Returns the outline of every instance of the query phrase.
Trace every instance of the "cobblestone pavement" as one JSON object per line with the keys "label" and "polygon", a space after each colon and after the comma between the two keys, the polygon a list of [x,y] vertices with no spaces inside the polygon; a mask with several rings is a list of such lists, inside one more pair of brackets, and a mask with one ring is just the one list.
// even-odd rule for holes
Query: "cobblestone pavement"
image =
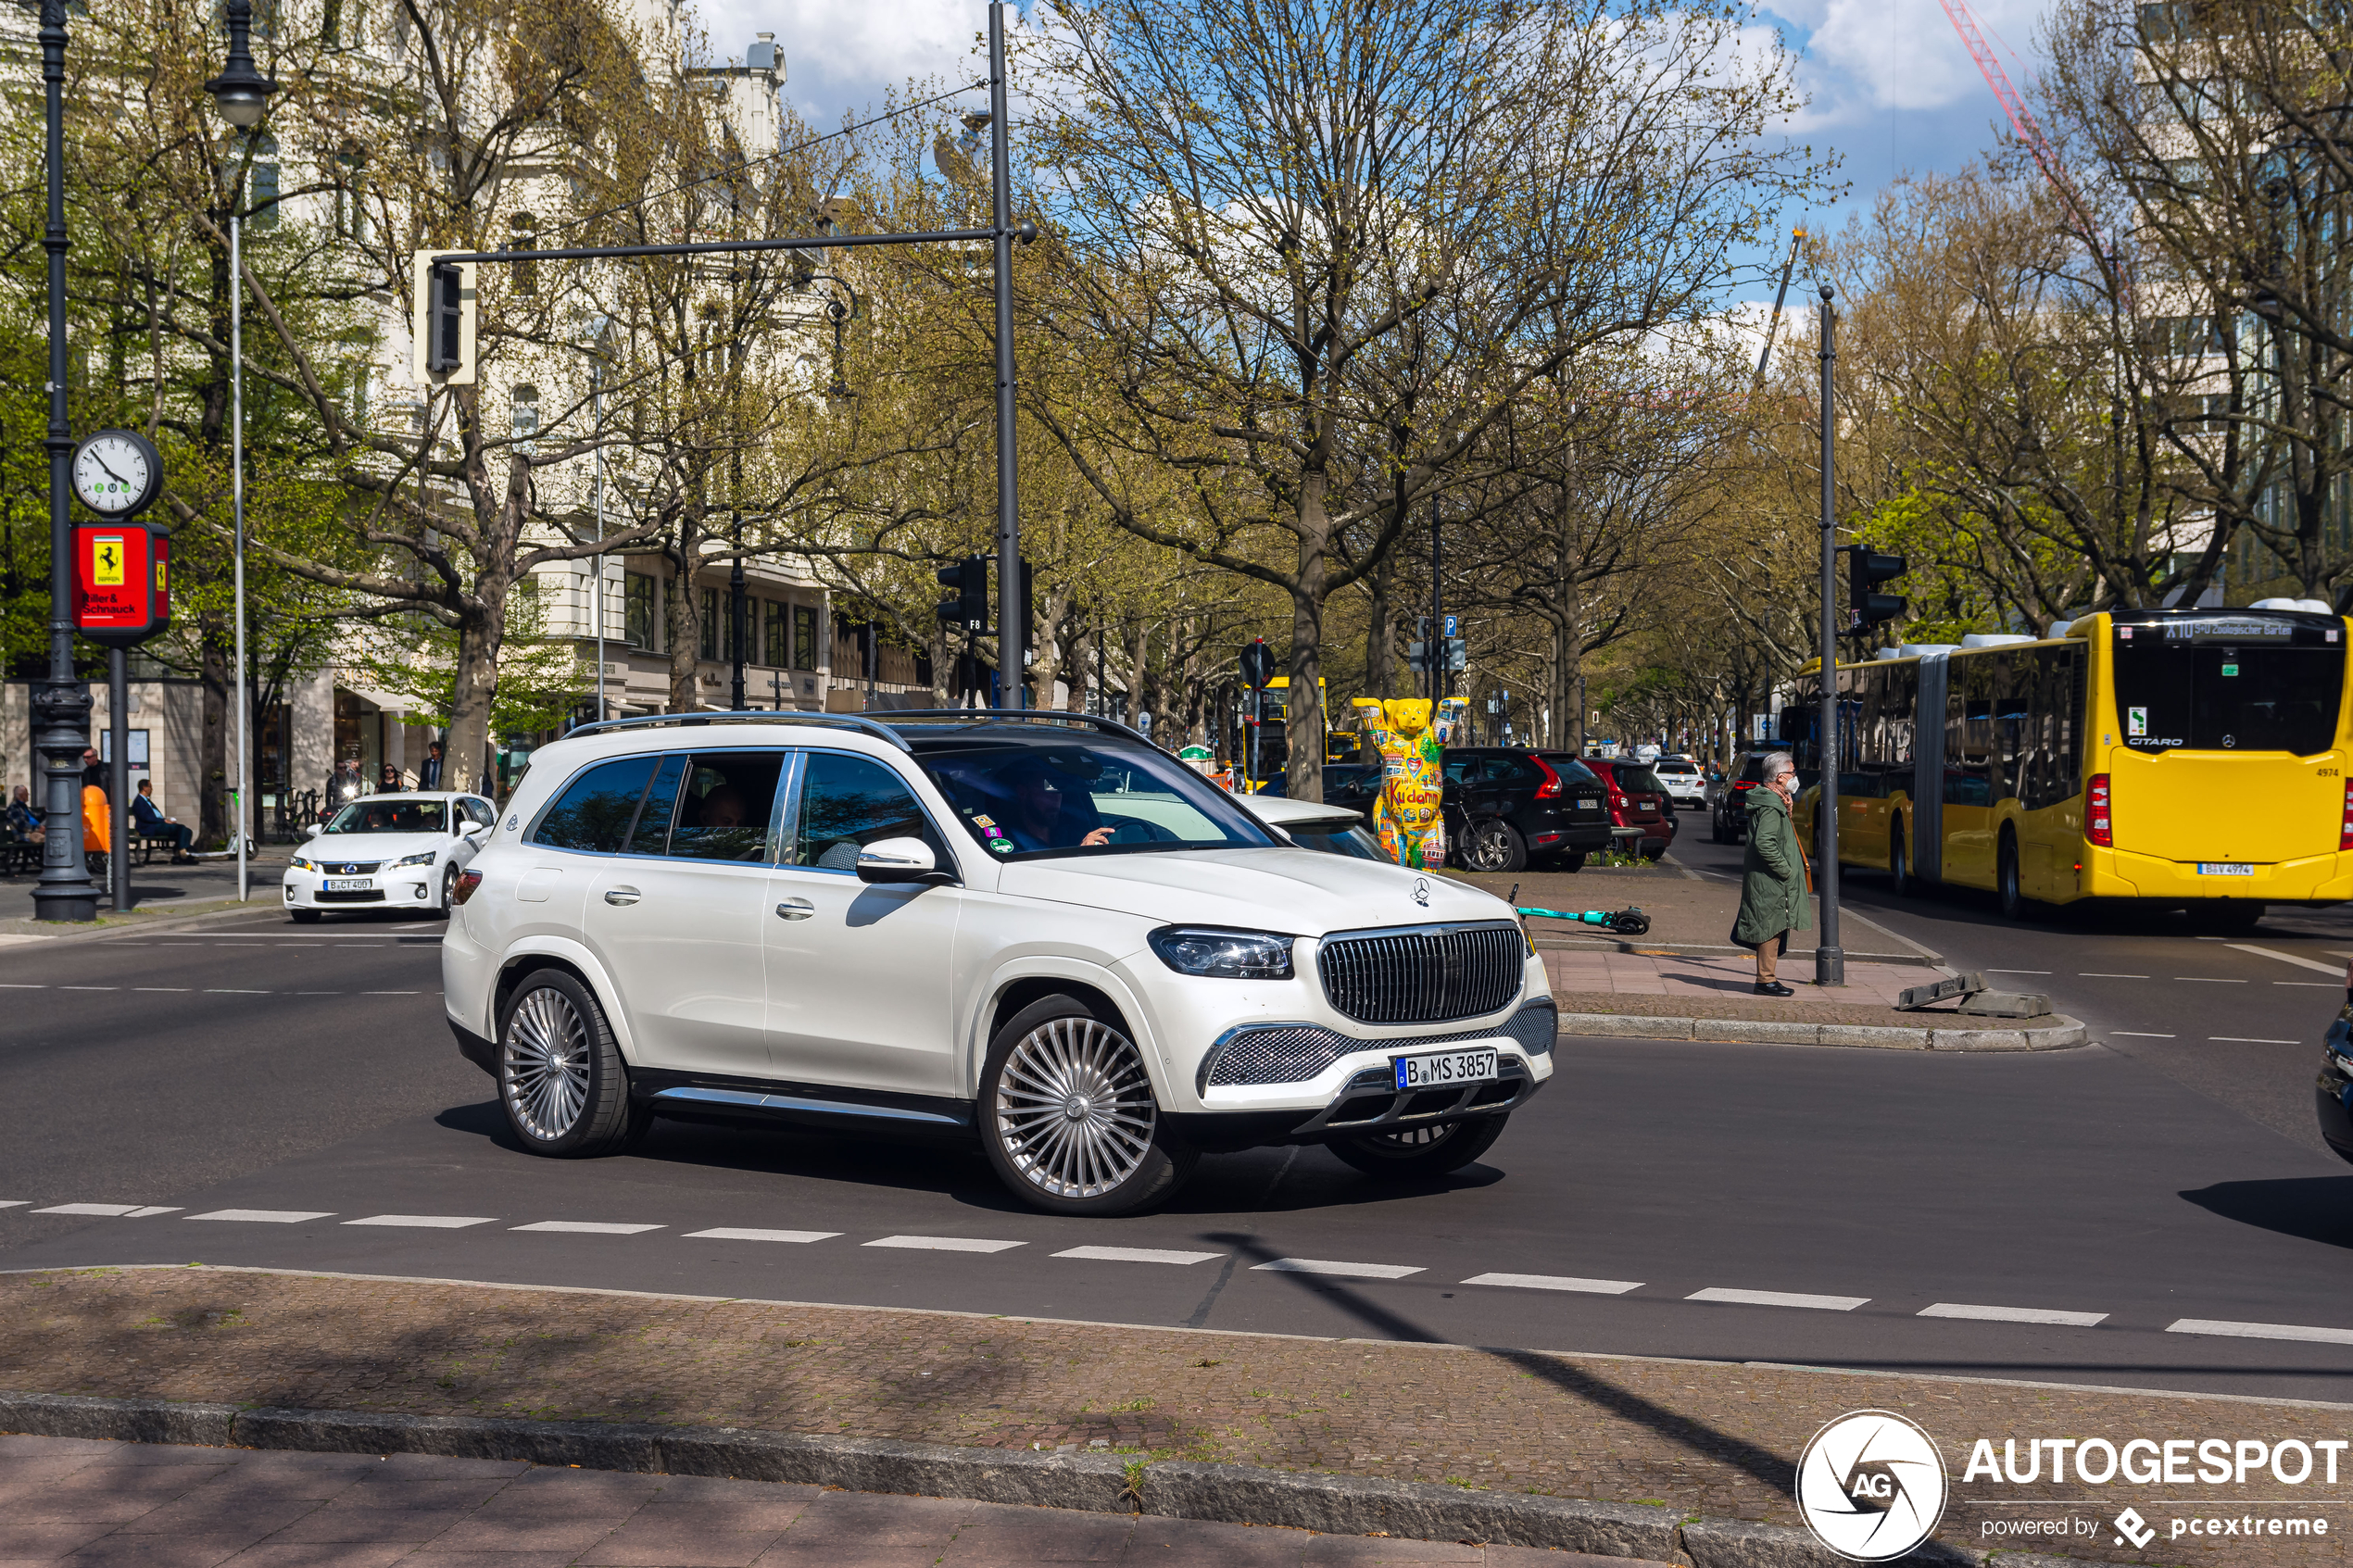
{"label": "cobblestone pavement", "polygon": [[[2131,1504],[2162,1526],[2169,1504],[2200,1489],[1965,1485],[1961,1471],[1978,1438],[2034,1453],[2034,1438],[2334,1440],[2353,1427],[2347,1408],[1737,1364],[1136,1328],[925,1312],[191,1269],[84,1271],[0,1278],[0,1382],[22,1391],[435,1414],[644,1421],[997,1446],[1107,1446],[1176,1457],[1672,1506],[1707,1516],[1796,1523],[1790,1494],[1797,1456],[1823,1423],[1860,1407],[1903,1411],[1935,1436],[1955,1482],[1942,1535],[1969,1547],[2000,1544],[1988,1521],[2074,1512],[2102,1524]],[[2260,1494],[2269,1513],[2326,1517],[2330,1534],[2284,1542],[2158,1538],[2146,1552],[2113,1547],[2107,1528],[2068,1543],[2079,1556],[2170,1563],[2341,1564],[2353,1522],[2353,1475],[2324,1486],[2319,1475]],[[2249,1492],[2207,1489],[2222,1510]]]}
{"label": "cobblestone pavement", "polygon": [[1367,1568],[1393,1564],[1456,1564],[1507,1568],[1640,1568],[1634,1560],[1514,1548],[1395,1540],[714,1479],[599,1472],[438,1457],[292,1453],[0,1436],[0,1562],[203,1568],[220,1563],[274,1568],[523,1568],[572,1564],[643,1568],[976,1568],[1078,1562],[1190,1568]]}

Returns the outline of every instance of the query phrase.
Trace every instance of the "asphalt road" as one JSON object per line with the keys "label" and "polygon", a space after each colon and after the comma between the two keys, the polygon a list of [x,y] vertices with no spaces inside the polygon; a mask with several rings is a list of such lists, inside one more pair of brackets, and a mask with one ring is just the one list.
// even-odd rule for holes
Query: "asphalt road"
{"label": "asphalt road", "polygon": [[[1019,1209],[972,1152],[785,1133],[663,1124],[631,1156],[585,1163],[537,1160],[507,1142],[484,1076],[459,1060],[440,1020],[434,924],[384,921],[295,929],[279,915],[133,939],[0,947],[0,1101],[12,1110],[0,1173],[0,1268],[195,1261],[1334,1335],[1936,1372],[2353,1400],[2353,1306],[2343,1298],[2353,1177],[2312,1135],[2308,1085],[2335,983],[2246,946],[2322,960],[2353,946],[2339,917],[2299,917],[2232,947],[2147,922],[2010,929],[1963,896],[1897,904],[1857,878],[1856,903],[1968,967],[2052,970],[2035,982],[2113,1043],[2020,1057],[1564,1039],[1558,1075],[1478,1166],[1440,1184],[1381,1185],[1314,1148],[1214,1157],[1166,1210],[1124,1221],[1061,1221]],[[1699,844],[1686,858],[1723,866],[1737,854]],[[2282,1325],[2293,1337],[2249,1337],[2231,1325]],[[107,1205],[131,1213],[39,1212],[65,1205]],[[2215,1043],[2222,1035],[2294,1041],[2279,1046]],[[2151,975],[2111,984],[2086,971]]]}

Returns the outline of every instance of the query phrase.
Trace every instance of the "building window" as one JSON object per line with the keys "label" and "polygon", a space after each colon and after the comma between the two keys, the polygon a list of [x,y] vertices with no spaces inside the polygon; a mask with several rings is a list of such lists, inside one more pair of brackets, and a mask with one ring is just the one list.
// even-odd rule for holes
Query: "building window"
{"label": "building window", "polygon": [[719,659],[719,608],[717,589],[704,586],[698,593],[699,617],[698,634],[700,658],[707,660]]}
{"label": "building window", "polygon": [[516,439],[525,441],[538,433],[540,426],[539,393],[535,385],[526,383],[516,386],[511,394],[510,415],[510,433]]}
{"label": "building window", "polygon": [[277,160],[278,145],[274,136],[263,132],[250,143],[251,158],[247,174],[247,211],[245,221],[249,227],[258,230],[275,229],[279,221],[280,166]]}
{"label": "building window", "polygon": [[813,607],[795,605],[792,608],[792,667],[798,670],[812,671],[818,668],[818,633],[816,610]]}
{"label": "building window", "polygon": [[334,161],[335,189],[333,194],[335,229],[339,234],[358,244],[368,244],[371,237],[365,200],[365,172],[363,157],[355,152],[338,154]]}
{"label": "building window", "polygon": [[624,572],[624,632],[628,646],[648,651],[658,651],[656,579],[649,574]]}
{"label": "building window", "polygon": [[[527,250],[537,248],[535,218],[529,214],[516,214],[510,220],[510,249]],[[527,296],[537,294],[539,277],[537,261],[525,260],[511,263],[510,275],[515,293]]]}
{"label": "building window", "polygon": [[781,669],[789,667],[789,605],[770,601],[763,604],[763,663],[770,667]]}

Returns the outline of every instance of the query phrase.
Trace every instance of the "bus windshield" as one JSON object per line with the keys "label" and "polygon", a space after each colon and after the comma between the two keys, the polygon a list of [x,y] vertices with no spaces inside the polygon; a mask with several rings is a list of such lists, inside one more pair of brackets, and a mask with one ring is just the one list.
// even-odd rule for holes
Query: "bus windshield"
{"label": "bus windshield", "polygon": [[2118,719],[2126,746],[2140,752],[2173,749],[2283,751],[2304,757],[2330,750],[2335,741],[2344,669],[2344,646],[2303,635],[2235,639],[2232,622],[2218,620],[2196,628],[2194,636],[2157,634],[2173,628],[2119,626],[2114,646]]}

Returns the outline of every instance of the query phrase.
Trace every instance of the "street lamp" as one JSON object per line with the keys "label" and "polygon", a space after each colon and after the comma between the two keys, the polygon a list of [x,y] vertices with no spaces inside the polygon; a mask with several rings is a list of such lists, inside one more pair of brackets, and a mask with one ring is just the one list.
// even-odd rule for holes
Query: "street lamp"
{"label": "street lamp", "polygon": [[74,447],[67,403],[66,255],[69,245],[64,200],[63,88],[65,78],[66,0],[43,0],[39,30],[45,94],[45,150],[48,360],[48,423],[45,445],[50,462],[50,548],[49,674],[30,692],[36,745],[45,762],[43,795],[45,827],[42,871],[33,890],[35,919],[45,922],[91,922],[97,918],[97,893],[84,863],[80,828],[80,753],[87,745],[92,701],[86,685],[74,678],[72,605],[74,573],[69,469]]}
{"label": "street lamp", "polygon": [[[242,190],[234,194],[229,213],[233,426],[233,481],[234,621],[237,718],[236,811],[232,830],[238,866],[239,902],[248,897],[247,822],[249,785],[247,771],[250,748],[245,634],[241,307],[242,301],[241,221],[236,207]],[[229,0],[224,14],[230,40],[228,58],[223,72],[205,84],[222,119],[242,133],[258,127],[276,82],[259,74],[250,56],[249,36],[252,13],[250,0]]]}

